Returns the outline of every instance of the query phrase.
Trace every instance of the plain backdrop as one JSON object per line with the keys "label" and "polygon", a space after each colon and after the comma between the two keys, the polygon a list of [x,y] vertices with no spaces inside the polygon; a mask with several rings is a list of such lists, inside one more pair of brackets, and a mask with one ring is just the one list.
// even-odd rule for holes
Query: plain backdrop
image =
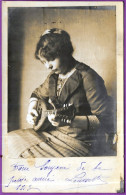
{"label": "plain backdrop", "polygon": [[39,61],[35,59],[34,54],[36,46],[40,36],[44,30],[56,27],[66,30],[70,34],[74,49],[73,55],[75,59],[88,65],[94,69],[104,79],[108,94],[112,96],[114,100],[116,108],[116,22],[115,7],[70,7],[48,8],[12,8],[12,7],[8,9],[8,129],[9,131],[21,128],[27,128],[32,126],[27,124],[26,120],[29,98],[33,90],[40,85],[44,81],[47,76],[49,72]]}

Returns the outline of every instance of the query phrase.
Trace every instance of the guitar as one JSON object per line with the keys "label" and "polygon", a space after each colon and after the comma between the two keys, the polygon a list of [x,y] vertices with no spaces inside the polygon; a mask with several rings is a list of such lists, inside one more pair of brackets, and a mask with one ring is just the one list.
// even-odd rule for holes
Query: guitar
{"label": "guitar", "polygon": [[55,118],[57,118],[61,120],[61,122],[69,125],[70,124],[72,119],[74,118],[75,114],[75,109],[74,105],[68,104],[70,105],[64,105],[59,108],[56,109],[55,105],[53,104],[46,103],[42,100],[38,100],[37,107],[36,109],[38,113],[38,116],[35,122],[35,126],[34,124],[33,129],[36,131],[38,131],[41,127],[44,131],[50,124],[47,117],[48,117],[49,114],[54,114],[55,116]]}

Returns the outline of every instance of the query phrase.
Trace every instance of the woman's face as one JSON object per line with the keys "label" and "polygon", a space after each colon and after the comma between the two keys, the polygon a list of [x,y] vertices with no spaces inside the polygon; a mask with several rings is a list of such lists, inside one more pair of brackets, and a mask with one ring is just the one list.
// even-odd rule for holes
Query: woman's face
{"label": "woman's face", "polygon": [[63,74],[67,71],[66,70],[67,66],[66,68],[64,64],[63,64],[61,59],[60,58],[56,58],[52,61],[48,61],[43,57],[39,57],[41,62],[43,63],[41,64],[44,64],[47,69],[51,69],[52,70],[57,74]]}

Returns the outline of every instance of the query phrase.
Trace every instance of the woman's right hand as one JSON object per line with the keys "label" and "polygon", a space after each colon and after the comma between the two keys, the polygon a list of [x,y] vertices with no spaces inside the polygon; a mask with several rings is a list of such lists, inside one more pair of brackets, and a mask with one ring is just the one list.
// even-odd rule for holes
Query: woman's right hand
{"label": "woman's right hand", "polygon": [[38,113],[36,109],[37,107],[37,102],[38,102],[37,98],[31,98],[30,101],[28,109],[28,111],[26,119],[29,124],[34,125],[37,119],[38,115]]}

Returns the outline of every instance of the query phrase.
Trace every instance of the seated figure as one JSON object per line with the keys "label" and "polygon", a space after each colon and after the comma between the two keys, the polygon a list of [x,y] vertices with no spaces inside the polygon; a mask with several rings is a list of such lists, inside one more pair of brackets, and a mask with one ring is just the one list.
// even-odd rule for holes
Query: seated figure
{"label": "seated figure", "polygon": [[[24,129],[13,131],[9,133],[8,143],[11,150],[9,150],[9,156],[13,158],[31,158],[54,157],[72,157],[97,156],[110,154],[114,155],[114,152],[110,152],[112,148],[110,147],[113,145],[114,125],[112,102],[112,98],[108,95],[102,78],[89,66],[74,59],[72,55],[73,49],[69,34],[64,30],[53,28],[44,32],[37,44],[35,55],[47,69],[51,69],[51,71],[44,83],[33,91],[30,98],[27,117],[27,122],[33,125],[33,129]],[[43,116],[45,112],[47,116]]]}

